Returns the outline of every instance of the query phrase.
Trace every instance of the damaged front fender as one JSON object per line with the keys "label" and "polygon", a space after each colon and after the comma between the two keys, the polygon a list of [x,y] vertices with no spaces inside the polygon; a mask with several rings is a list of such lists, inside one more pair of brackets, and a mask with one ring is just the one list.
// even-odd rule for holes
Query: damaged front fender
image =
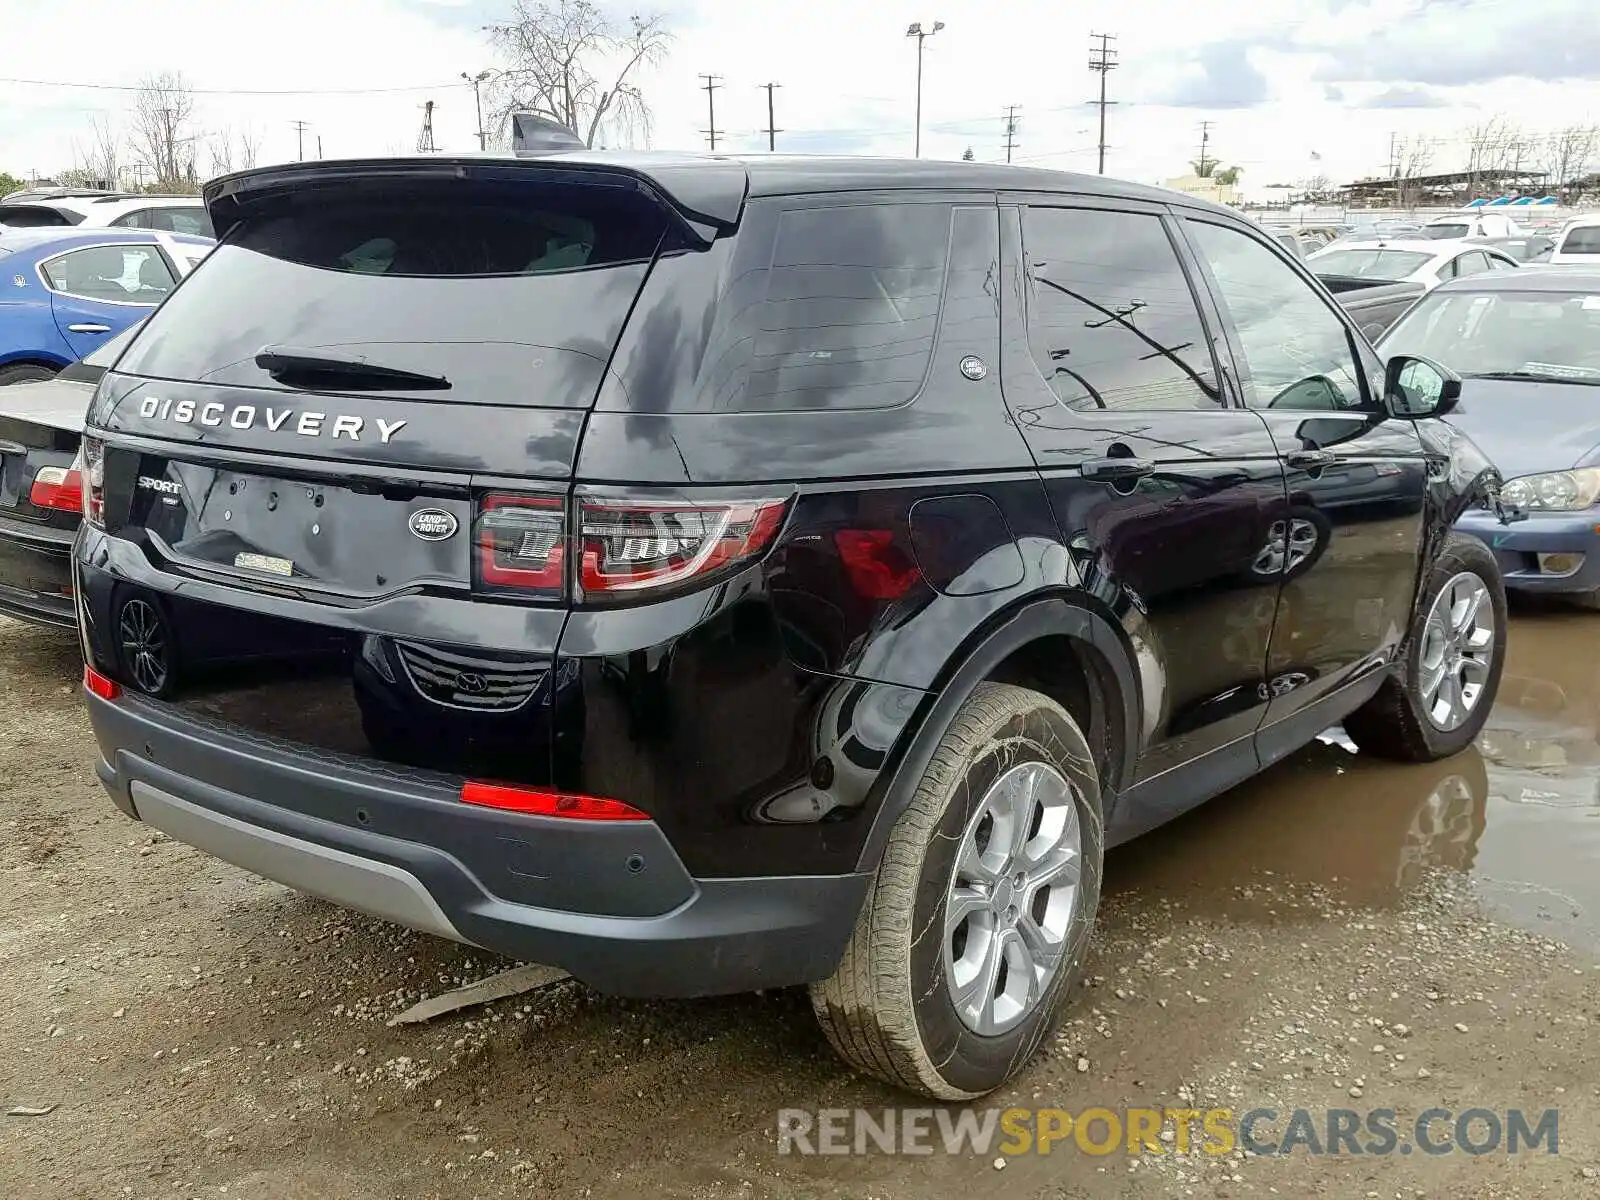
{"label": "damaged front fender", "polygon": [[1426,523],[1422,541],[1422,561],[1418,576],[1418,598],[1423,594],[1432,564],[1436,562],[1454,525],[1466,511],[1477,507],[1493,512],[1502,524],[1510,524],[1526,515],[1505,508],[1501,501],[1502,475],[1491,460],[1466,433],[1443,419],[1417,421],[1416,425],[1428,463],[1428,495]]}

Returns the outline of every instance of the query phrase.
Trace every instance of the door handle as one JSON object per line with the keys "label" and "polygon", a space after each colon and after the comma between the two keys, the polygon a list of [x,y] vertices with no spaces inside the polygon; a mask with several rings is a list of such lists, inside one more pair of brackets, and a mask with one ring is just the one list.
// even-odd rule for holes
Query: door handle
{"label": "door handle", "polygon": [[1135,480],[1153,475],[1156,469],[1155,463],[1144,459],[1124,457],[1089,459],[1080,465],[1080,476],[1087,480],[1103,482],[1117,482]]}
{"label": "door handle", "polygon": [[1295,468],[1307,470],[1314,470],[1329,466],[1337,461],[1338,457],[1334,452],[1321,449],[1291,452],[1286,457],[1287,464]]}
{"label": "door handle", "polygon": [[109,326],[96,323],[80,323],[68,325],[68,330],[75,333],[92,334],[101,334],[109,332]]}

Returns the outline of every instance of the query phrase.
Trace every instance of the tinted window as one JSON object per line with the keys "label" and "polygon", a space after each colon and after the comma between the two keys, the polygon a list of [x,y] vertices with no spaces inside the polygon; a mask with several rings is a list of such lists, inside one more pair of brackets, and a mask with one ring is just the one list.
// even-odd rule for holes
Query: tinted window
{"label": "tinted window", "polygon": [[861,205],[785,211],[779,216],[758,324],[753,330],[748,380],[738,409],[751,410],[881,407],[903,403],[919,392],[935,342],[949,245],[950,209],[941,203],[898,205]]}
{"label": "tinted window", "polygon": [[649,195],[633,187],[545,182],[521,167],[497,177],[437,181],[361,180],[312,184],[246,209],[224,243],[211,250],[151,321],[151,336],[139,339],[117,367],[120,372],[241,386],[278,387],[253,359],[264,346],[336,347],[341,355],[365,355],[378,364],[449,379],[451,388],[428,393],[430,400],[535,407],[586,407],[593,401],[607,362],[658,246],[683,244],[687,237]]}
{"label": "tinted window", "polygon": [[1454,274],[1459,277],[1463,277],[1488,271],[1490,269],[1488,257],[1482,251],[1474,251],[1462,255],[1454,260]]}
{"label": "tinted window", "polygon": [[172,273],[155,246],[91,246],[60,255],[42,264],[41,270],[49,286],[57,292],[85,299],[141,304],[157,304],[171,291],[175,283]]}
{"label": "tinted window", "polygon": [[1210,408],[1221,404],[1208,341],[1190,288],[1161,219],[1151,215],[1082,209],[1033,207],[1026,211],[1024,230],[1029,276],[1029,337],[1035,360],[1063,404],[1077,410]]}
{"label": "tinted window", "polygon": [[1566,254],[1600,254],[1600,226],[1583,226],[1568,231],[1560,247],[1560,252]]}
{"label": "tinted window", "polygon": [[0,207],[0,225],[17,228],[60,227],[73,225],[74,221],[66,214],[58,210],[42,206],[16,206],[6,205]]}
{"label": "tinted window", "polygon": [[169,206],[137,210],[126,214],[111,223],[115,226],[141,228],[210,237],[214,232],[204,207],[197,205],[192,207]]}
{"label": "tinted window", "polygon": [[1427,238],[1435,240],[1452,240],[1468,237],[1471,227],[1465,223],[1446,223],[1444,224],[1430,224],[1423,227],[1422,234]]}
{"label": "tinted window", "polygon": [[1220,301],[1234,324],[1245,360],[1246,403],[1258,408],[1341,409],[1361,407],[1364,401],[1357,362],[1348,328],[1311,286],[1265,246],[1243,233],[1208,223],[1190,222],[1189,227],[1220,288]]}

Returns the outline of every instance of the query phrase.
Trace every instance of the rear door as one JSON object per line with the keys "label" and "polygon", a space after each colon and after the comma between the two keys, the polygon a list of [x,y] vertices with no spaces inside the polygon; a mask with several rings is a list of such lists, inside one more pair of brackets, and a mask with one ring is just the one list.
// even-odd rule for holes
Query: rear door
{"label": "rear door", "polygon": [[128,244],[128,242],[81,247],[64,252],[41,262],[39,270],[50,292],[54,323],[77,359],[83,358],[144,317],[166,298],[176,284],[176,271],[156,244]]}
{"label": "rear door", "polygon": [[1275,446],[1260,416],[1235,406],[1169,219],[1156,206],[1019,195],[1002,200],[1002,233],[1009,273],[1002,294],[1005,399],[1041,470],[1061,532],[1073,549],[1086,587],[1123,623],[1140,659],[1148,730],[1137,776],[1142,783],[1207,754],[1226,785],[1256,769],[1249,739],[1265,711],[1264,668],[1280,582],[1281,558],[1274,549],[1285,511],[1283,472]]}
{"label": "rear door", "polygon": [[[92,422],[138,441],[112,441],[105,463],[107,528],[138,550],[130,570],[178,644],[169,691],[250,728],[355,753],[536,784],[547,779],[551,660],[565,619],[565,509],[579,436],[617,339],[659,248],[688,249],[688,230],[630,180],[586,182],[521,164],[407,178],[317,174],[236,200],[229,236],[187,277],[118,364]],[[274,682],[250,694],[238,672],[211,670],[246,660],[260,664]]]}
{"label": "rear door", "polygon": [[1264,728],[1258,743],[1265,761],[1303,742],[1327,722],[1316,705],[1341,687],[1380,669],[1408,631],[1421,552],[1427,472],[1420,439],[1413,424],[1389,419],[1379,401],[1382,371],[1375,353],[1353,330],[1346,316],[1264,238],[1233,224],[1191,215],[1183,223],[1226,320],[1245,402],[1264,420],[1287,469],[1288,511],[1283,587],[1266,667],[1272,697]]}

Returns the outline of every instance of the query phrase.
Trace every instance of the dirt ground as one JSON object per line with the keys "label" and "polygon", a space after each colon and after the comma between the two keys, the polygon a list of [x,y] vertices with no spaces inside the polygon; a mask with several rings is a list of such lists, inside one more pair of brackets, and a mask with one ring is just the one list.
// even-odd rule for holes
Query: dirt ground
{"label": "dirt ground", "polygon": [[1331,736],[1260,779],[1112,856],[1092,976],[1054,1045],[995,1106],[1396,1109],[1401,1127],[1424,1108],[1559,1109],[1559,1154],[1263,1156],[1087,1155],[1068,1144],[1047,1157],[978,1155],[804,1157],[778,1154],[778,1110],[904,1105],[906,1099],[851,1076],[829,1055],[800,992],[671,1004],[597,998],[571,982],[421,1025],[389,1028],[385,1019],[414,1002],[509,964],[341,911],[209,859],[120,816],[101,792],[78,690],[75,640],[0,620],[0,1105],[34,1115],[0,1115],[0,1198],[259,1197],[263,1200],[520,1197],[963,1197],[1000,1192],[1017,1197],[1571,1197],[1600,1195],[1600,740],[1599,618],[1525,611],[1515,619],[1506,687],[1478,749],[1432,767],[1398,768],[1358,758]]}

